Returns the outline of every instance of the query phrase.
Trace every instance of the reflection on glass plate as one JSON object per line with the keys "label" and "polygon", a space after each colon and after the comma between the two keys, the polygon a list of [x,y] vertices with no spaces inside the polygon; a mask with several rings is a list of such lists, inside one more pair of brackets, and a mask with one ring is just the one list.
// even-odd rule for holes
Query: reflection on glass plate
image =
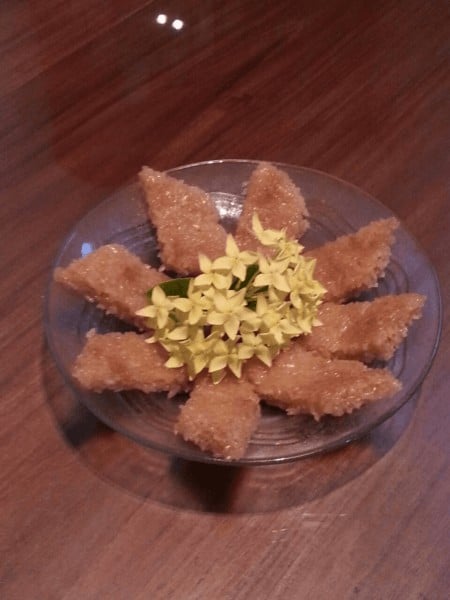
{"label": "reflection on glass plate", "polygon": [[[376,290],[366,294],[366,298],[412,291],[428,296],[422,319],[413,324],[408,336],[388,366],[404,387],[394,398],[368,405],[348,416],[323,418],[319,423],[308,416],[287,416],[280,411],[264,406],[261,423],[250,444],[246,456],[232,464],[251,465],[284,462],[338,447],[363,435],[398,410],[413,394],[428,372],[438,344],[441,321],[441,303],[437,278],[428,260],[411,236],[401,226],[397,233],[391,261],[384,279]],[[45,325],[48,342],[57,365],[74,394],[104,423],[144,445],[191,460],[218,463],[230,462],[212,457],[174,435],[173,427],[183,396],[168,400],[165,393],[147,394],[136,392],[96,394],[80,390],[71,379],[70,369],[84,342],[86,332],[93,328],[101,332],[124,329],[122,324],[50,280],[46,301]],[[154,230],[147,221],[145,208],[138,185],[131,183],[104,201],[80,220],[63,244],[53,267],[65,265],[106,243],[121,243],[151,265],[159,266]],[[390,211],[371,196],[349,184],[318,171],[286,165],[276,165],[286,171],[303,192],[311,215],[311,228],[301,240],[308,250],[340,235],[352,232],[373,220],[393,216]],[[242,207],[242,188],[257,162],[225,160],[202,163],[180,167],[168,172],[189,184],[199,186],[211,194],[217,206],[224,226],[231,232]]]}

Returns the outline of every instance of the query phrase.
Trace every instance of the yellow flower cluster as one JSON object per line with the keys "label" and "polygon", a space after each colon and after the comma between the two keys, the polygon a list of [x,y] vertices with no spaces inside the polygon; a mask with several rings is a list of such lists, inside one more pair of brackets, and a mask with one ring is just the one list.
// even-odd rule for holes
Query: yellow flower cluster
{"label": "yellow flower cluster", "polygon": [[310,333],[313,326],[320,324],[315,316],[325,290],[313,277],[315,261],[301,256],[303,248],[297,241],[287,239],[285,231],[263,229],[258,217],[253,215],[253,230],[260,243],[270,249],[267,255],[254,252],[240,251],[232,235],[227,236],[226,255],[213,261],[202,254],[199,259],[201,274],[188,280],[174,280],[185,283],[185,288],[173,294],[168,281],[149,290],[150,304],[136,314],[148,318],[148,326],[154,330],[154,335],[147,341],[160,343],[170,355],[166,366],[172,369],[186,364],[190,379],[194,379],[202,370],[207,369],[215,383],[219,383],[229,369],[236,377],[240,377],[243,363],[254,356],[270,367],[273,357],[295,337]]}

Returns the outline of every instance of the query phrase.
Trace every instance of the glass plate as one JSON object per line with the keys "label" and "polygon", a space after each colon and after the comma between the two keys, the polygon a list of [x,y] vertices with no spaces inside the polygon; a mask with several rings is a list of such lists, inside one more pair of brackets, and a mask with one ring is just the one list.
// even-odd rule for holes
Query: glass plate
{"label": "glass plate", "polygon": [[[250,465],[280,463],[336,448],[360,437],[397,411],[417,390],[429,369],[437,348],[441,323],[441,303],[438,282],[433,268],[417,244],[404,228],[399,227],[390,264],[378,288],[365,297],[414,291],[427,296],[422,319],[413,323],[407,338],[387,366],[403,384],[402,391],[390,399],[370,404],[348,416],[323,418],[319,423],[308,416],[287,416],[280,411],[263,406],[261,422],[243,459],[232,462],[210,456],[173,434],[173,428],[180,405],[186,398],[181,396],[168,400],[165,393],[145,394],[138,392],[91,394],[78,388],[70,375],[71,366],[84,344],[86,332],[92,328],[102,332],[125,329],[122,324],[50,280],[46,298],[45,323],[48,344],[59,369],[76,397],[107,425],[146,446],[190,460],[221,464]],[[74,228],[65,241],[53,266],[66,266],[73,260],[107,243],[121,243],[154,267],[159,265],[154,230],[147,221],[144,203],[137,182],[119,190],[88,213]],[[332,176],[306,168],[278,164],[301,189],[311,215],[311,227],[301,241],[309,249],[341,235],[352,232],[373,220],[392,216],[392,212],[365,192]],[[179,167],[167,173],[210,192],[226,229],[232,232],[242,207],[242,189],[256,165],[257,161],[219,160]]]}

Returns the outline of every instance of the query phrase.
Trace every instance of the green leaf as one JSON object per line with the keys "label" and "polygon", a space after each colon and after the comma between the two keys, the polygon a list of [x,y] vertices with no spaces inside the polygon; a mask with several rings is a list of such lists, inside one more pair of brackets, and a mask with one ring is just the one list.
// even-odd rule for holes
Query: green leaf
{"label": "green leaf", "polygon": [[187,298],[189,283],[191,280],[191,278],[176,278],[178,279],[173,279],[163,282],[152,288],[147,291],[147,297],[150,302],[152,298],[153,289],[156,287],[160,287],[164,292],[168,296],[176,296],[182,298]]}

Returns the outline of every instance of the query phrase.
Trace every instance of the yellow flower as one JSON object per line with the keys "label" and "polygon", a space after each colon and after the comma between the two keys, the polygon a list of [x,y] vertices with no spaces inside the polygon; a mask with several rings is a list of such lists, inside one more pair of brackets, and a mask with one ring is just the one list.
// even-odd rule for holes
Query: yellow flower
{"label": "yellow flower", "polygon": [[326,292],[325,288],[318,281],[314,279],[314,272],[316,261],[315,259],[308,259],[303,257],[299,257],[298,263],[296,268],[289,271],[291,289],[296,291],[299,290],[304,294],[308,294],[316,296],[316,297],[321,296]]}
{"label": "yellow flower", "polygon": [[261,256],[259,262],[259,267],[260,273],[256,277],[253,284],[256,287],[260,287],[271,286],[282,292],[289,293],[290,289],[288,281],[285,272],[289,265],[289,258],[278,261],[279,260],[274,260]]}
{"label": "yellow flower", "polygon": [[173,303],[158,285],[153,288],[151,300],[152,304],[136,312],[138,316],[148,317],[151,322],[151,327],[156,327],[159,329],[163,329],[167,325],[169,318],[169,314],[173,307]]}
{"label": "yellow flower", "polygon": [[227,237],[226,248],[226,256],[220,257],[213,262],[213,269],[230,273],[241,281],[245,280],[247,273],[247,267],[258,262],[258,256],[255,252],[240,251],[235,241],[233,236],[229,234]]}
{"label": "yellow flower", "polygon": [[288,240],[285,231],[264,230],[255,214],[253,220],[254,231],[261,243],[273,249],[272,258],[252,252],[241,252],[232,236],[228,235],[225,255],[213,261],[203,255],[199,255],[201,274],[180,285],[166,288],[179,291],[181,296],[168,296],[160,285],[153,288],[149,306],[136,313],[148,318],[148,323],[156,331],[146,341],[150,343],[159,342],[170,355],[165,364],[171,369],[185,365],[192,381],[202,370],[208,369],[214,383],[221,381],[228,369],[237,377],[241,376],[242,364],[254,356],[270,367],[273,357],[293,338],[311,331],[312,327],[319,324],[317,310],[325,290],[314,278],[315,261],[301,256],[302,247],[294,240]]}
{"label": "yellow flower", "polygon": [[249,333],[242,335],[242,340],[238,348],[238,357],[242,360],[247,360],[255,356],[265,364],[270,367],[272,363],[272,354],[270,349],[266,346],[262,338],[259,334]]}
{"label": "yellow flower", "polygon": [[213,287],[219,290],[225,290],[229,288],[232,282],[232,277],[231,273],[223,274],[216,271],[211,260],[204,255],[199,255],[199,264],[202,274],[198,275],[194,280],[194,284],[196,288],[204,288]]}
{"label": "yellow flower", "polygon": [[265,293],[258,293],[256,299],[254,310],[248,310],[241,318],[241,323],[240,330],[241,334],[255,332],[259,330],[267,331],[271,326],[279,321],[284,310],[284,303],[277,300],[276,302],[272,302],[267,298]]}
{"label": "yellow flower", "polygon": [[299,334],[307,334],[311,333],[312,327],[321,323],[316,319],[317,310],[317,306],[306,303],[302,303],[297,306],[298,307],[293,309],[291,313],[292,319],[295,323],[296,326],[300,329]]}
{"label": "yellow flower", "polygon": [[211,347],[218,339],[217,334],[211,334],[206,338],[203,328],[195,328],[189,328],[189,335],[186,339],[166,342],[162,343],[171,356],[165,364],[170,368],[178,366],[186,365],[188,373],[189,379],[192,380],[208,365],[211,355]]}
{"label": "yellow flower", "polygon": [[262,245],[270,247],[278,247],[280,243],[286,241],[286,234],[285,230],[279,230],[265,229],[263,228],[258,216],[257,213],[254,213],[252,219],[252,228],[255,235],[258,240]]}
{"label": "yellow flower", "polygon": [[269,347],[277,348],[277,350],[282,347],[286,340],[285,336],[278,322],[271,326],[267,331],[260,334],[263,341]]}
{"label": "yellow flower", "polygon": [[214,295],[213,300],[213,307],[208,314],[205,321],[210,325],[221,326],[228,337],[232,340],[236,338],[239,328],[242,316],[246,315],[246,305],[245,298],[246,288],[236,292],[229,290],[222,292],[217,291]]}
{"label": "yellow flower", "polygon": [[200,290],[195,291],[193,279],[191,281],[188,290],[188,298],[177,298],[173,300],[173,305],[177,312],[179,321],[186,321],[190,325],[198,325],[199,327],[204,325],[206,321],[206,314],[212,304],[212,300]]}
{"label": "yellow flower", "polygon": [[240,379],[243,359],[239,359],[237,345],[233,344],[231,340],[218,340],[212,347],[211,358],[209,362],[208,370],[212,375],[214,383],[219,383],[226,373],[226,368],[229,368],[234,375]]}

